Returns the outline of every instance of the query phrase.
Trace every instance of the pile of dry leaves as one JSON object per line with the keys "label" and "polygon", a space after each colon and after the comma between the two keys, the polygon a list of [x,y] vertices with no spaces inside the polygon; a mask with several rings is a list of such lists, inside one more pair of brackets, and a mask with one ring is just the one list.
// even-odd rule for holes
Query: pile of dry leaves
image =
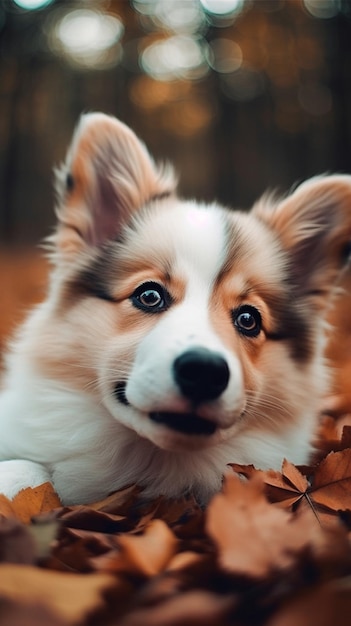
{"label": "pile of dry leaves", "polygon": [[[262,472],[246,466],[231,465],[222,492],[213,498],[206,510],[201,510],[191,498],[170,502],[163,498],[144,504],[138,489],[133,486],[89,506],[62,507],[50,484],[23,491],[12,502],[0,495],[0,623],[9,626],[73,626],[77,625],[112,626],[252,626],[349,626],[351,613],[351,421],[349,416],[342,421],[325,420],[318,458],[312,467],[298,468],[285,460],[281,472]],[[248,480],[239,480],[237,473],[244,475]]]}

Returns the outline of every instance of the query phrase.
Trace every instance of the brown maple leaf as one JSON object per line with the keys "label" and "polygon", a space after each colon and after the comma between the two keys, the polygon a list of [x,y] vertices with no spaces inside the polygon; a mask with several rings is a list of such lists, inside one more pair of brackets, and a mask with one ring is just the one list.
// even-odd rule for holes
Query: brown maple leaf
{"label": "brown maple leaf", "polygon": [[[296,466],[284,459],[281,472],[273,470],[264,471],[256,469],[252,466],[241,466],[237,464],[231,464],[232,469],[236,472],[243,475],[247,478],[251,478],[256,475],[261,476],[266,486],[266,493],[269,500],[280,507],[295,510],[302,506],[309,506],[319,523],[330,523],[332,518],[336,517],[340,511],[351,511],[351,447],[335,452],[330,452],[315,468],[311,468],[312,475],[307,479]],[[350,435],[349,429],[344,430],[344,437],[347,442]]]}
{"label": "brown maple leaf", "polygon": [[235,472],[244,476],[247,478],[251,478],[257,475],[261,476],[266,486],[266,493],[270,502],[276,503],[282,507],[288,509],[294,505],[297,505],[302,498],[307,497],[307,491],[309,487],[309,483],[306,477],[301,473],[297,467],[285,459],[282,465],[282,471],[270,470],[265,471],[261,470],[257,470],[252,466],[242,466],[238,464],[229,464]]}
{"label": "brown maple leaf", "polygon": [[349,448],[336,452],[331,452],[323,459],[314,472],[313,484],[310,490],[310,495],[314,502],[327,508],[332,511],[337,512],[341,510],[351,510],[351,449]]}
{"label": "brown maple leaf", "polygon": [[266,576],[272,571],[286,568],[294,562],[296,555],[306,548],[310,541],[311,529],[310,519],[306,517],[297,517],[285,510],[272,506],[268,501],[265,495],[265,487],[262,474],[257,473],[247,482],[242,481],[233,474],[226,477],[223,492],[215,496],[208,507],[206,528],[209,535],[214,541],[218,549],[219,561],[224,570],[230,571],[235,574],[258,578]]}

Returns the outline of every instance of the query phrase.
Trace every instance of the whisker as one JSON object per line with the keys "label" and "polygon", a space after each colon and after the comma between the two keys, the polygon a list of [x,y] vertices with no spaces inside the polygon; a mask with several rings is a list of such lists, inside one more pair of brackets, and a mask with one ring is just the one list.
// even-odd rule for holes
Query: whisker
{"label": "whisker", "polygon": [[279,411],[283,414],[292,417],[294,416],[294,412],[279,398],[271,394],[260,393],[258,394],[248,391],[247,393],[248,397],[247,414],[249,410],[254,411],[255,417],[259,413],[267,419],[273,420],[276,417],[266,411]]}
{"label": "whisker", "polygon": [[[124,368],[117,366],[118,367],[110,368],[104,368],[104,373],[111,373],[115,376],[117,375],[126,378],[130,373],[130,369]],[[67,362],[62,363],[69,368],[74,368],[86,370],[91,370],[95,372],[98,368],[96,366],[90,365],[81,365],[77,363]]]}

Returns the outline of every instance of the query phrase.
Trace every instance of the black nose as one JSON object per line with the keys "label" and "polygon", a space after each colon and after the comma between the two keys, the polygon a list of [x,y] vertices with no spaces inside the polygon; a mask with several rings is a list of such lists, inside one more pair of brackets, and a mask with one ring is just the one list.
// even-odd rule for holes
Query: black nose
{"label": "black nose", "polygon": [[195,347],[177,357],[173,365],[174,378],[177,384],[180,388],[184,396],[197,403],[217,398],[225,389],[228,385],[230,374],[228,365],[226,361],[220,354],[201,347]]}

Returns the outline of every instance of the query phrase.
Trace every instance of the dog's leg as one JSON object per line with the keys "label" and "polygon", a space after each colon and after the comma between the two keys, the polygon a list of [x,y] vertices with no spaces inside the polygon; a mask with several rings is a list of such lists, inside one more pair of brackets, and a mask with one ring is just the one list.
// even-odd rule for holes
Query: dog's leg
{"label": "dog's leg", "polygon": [[36,487],[46,482],[50,481],[50,476],[46,468],[41,464],[26,460],[9,460],[0,462],[0,493],[11,499],[21,490],[28,487]]}

